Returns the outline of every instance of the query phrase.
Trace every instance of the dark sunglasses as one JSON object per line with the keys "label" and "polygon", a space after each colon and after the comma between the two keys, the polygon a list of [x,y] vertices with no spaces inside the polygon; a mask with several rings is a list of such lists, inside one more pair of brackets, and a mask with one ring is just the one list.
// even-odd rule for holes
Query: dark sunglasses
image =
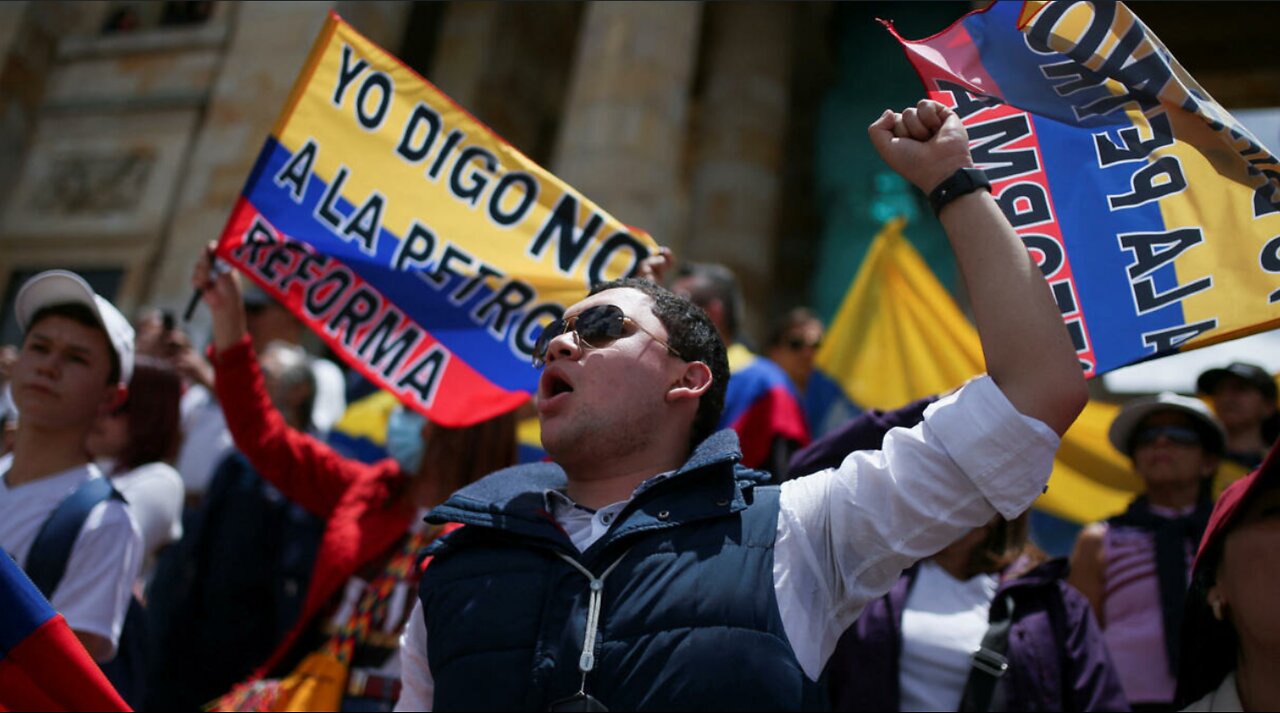
{"label": "dark sunglasses", "polygon": [[620,307],[613,305],[597,305],[586,309],[574,316],[554,321],[546,326],[535,344],[532,356],[533,367],[538,368],[544,365],[546,353],[552,340],[567,332],[573,332],[584,347],[595,348],[602,348],[627,335],[629,327],[644,333],[668,350],[674,356],[683,359],[681,355],[665,341],[657,337],[624,314]]}
{"label": "dark sunglasses", "polygon": [[1197,445],[1201,443],[1200,434],[1193,429],[1179,426],[1153,426],[1141,430],[1136,433],[1133,440],[1134,446],[1148,445],[1153,443],[1162,437],[1176,444],[1185,445]]}
{"label": "dark sunglasses", "polygon": [[785,340],[785,344],[791,351],[799,351],[807,348],[818,349],[821,345],[821,340],[814,341],[810,341],[800,337],[791,337]]}

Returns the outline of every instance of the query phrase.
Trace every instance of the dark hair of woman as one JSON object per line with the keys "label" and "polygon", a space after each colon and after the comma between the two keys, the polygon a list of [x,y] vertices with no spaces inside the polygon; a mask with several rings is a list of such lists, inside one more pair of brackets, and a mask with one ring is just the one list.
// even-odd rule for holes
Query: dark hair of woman
{"label": "dark hair of woman", "polygon": [[172,463],[175,458],[181,441],[180,418],[181,380],[176,370],[168,363],[148,356],[137,355],[127,397],[120,408],[126,413],[129,437],[128,442],[119,460],[118,472],[129,471],[148,463],[160,461]]}
{"label": "dark hair of woman", "polygon": [[[982,573],[995,573],[1003,571],[1025,555],[1031,556],[1036,552],[1028,552],[1029,520],[1029,513],[1025,512],[1012,520],[1008,520],[998,515],[991,520],[987,527],[986,537],[972,550],[969,566],[970,576]],[[1041,552],[1034,562],[1030,565],[1038,564],[1043,557]]]}

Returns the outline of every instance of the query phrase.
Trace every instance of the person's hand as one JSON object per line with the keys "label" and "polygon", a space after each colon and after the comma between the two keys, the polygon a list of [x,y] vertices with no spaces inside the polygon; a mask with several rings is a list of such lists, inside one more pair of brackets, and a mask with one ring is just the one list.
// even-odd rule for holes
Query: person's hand
{"label": "person's hand", "polygon": [[868,129],[870,141],[885,162],[896,172],[927,194],[959,169],[974,166],[969,149],[967,133],[959,117],[954,111],[935,101],[922,99],[916,106],[899,113],[887,109]]}
{"label": "person's hand", "polygon": [[199,384],[210,390],[213,390],[214,372],[212,365],[190,344],[183,333],[183,340],[173,340],[168,347],[169,360],[179,374],[192,383]]}
{"label": "person's hand", "polygon": [[216,243],[211,241],[202,252],[193,269],[192,287],[201,291],[201,298],[213,315],[213,333],[215,350],[219,352],[235,344],[247,333],[247,319],[245,314],[239,276],[233,271],[215,267]]}
{"label": "person's hand", "polygon": [[665,275],[675,264],[674,252],[668,247],[660,246],[657,253],[646,258],[639,265],[635,276],[640,279],[645,279],[660,285],[664,284]]}

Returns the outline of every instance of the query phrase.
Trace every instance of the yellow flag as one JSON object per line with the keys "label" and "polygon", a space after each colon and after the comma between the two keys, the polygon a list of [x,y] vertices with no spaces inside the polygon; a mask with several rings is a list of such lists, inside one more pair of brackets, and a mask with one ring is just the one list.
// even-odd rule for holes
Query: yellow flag
{"label": "yellow flag", "polygon": [[[888,222],[874,241],[817,354],[817,366],[842,385],[851,401],[863,408],[893,409],[921,397],[950,391],[985,368],[978,334],[903,234],[904,219]],[[1110,445],[1106,433],[1119,407],[1110,404],[1091,402],[1062,440],[1048,490],[1035,504],[1038,509],[1075,523],[1088,523],[1121,512],[1142,485],[1125,458]]]}

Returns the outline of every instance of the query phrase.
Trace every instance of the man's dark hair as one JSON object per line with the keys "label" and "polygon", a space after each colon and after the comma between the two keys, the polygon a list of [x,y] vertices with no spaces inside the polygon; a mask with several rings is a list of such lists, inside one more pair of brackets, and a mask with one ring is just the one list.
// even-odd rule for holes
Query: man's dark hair
{"label": "man's dark hair", "polygon": [[650,297],[654,301],[653,312],[667,330],[669,344],[685,361],[706,363],[712,374],[712,383],[700,399],[690,438],[690,451],[715,431],[721,418],[727,386],[730,376],[726,348],[715,327],[704,310],[695,304],[650,281],[636,278],[626,278],[595,285],[591,291],[591,295],[612,289],[634,289]]}
{"label": "man's dark hair", "polygon": [[676,279],[692,278],[693,283],[690,289],[690,300],[696,305],[704,309],[715,300],[720,301],[724,308],[725,329],[730,340],[737,340],[741,323],[742,297],[738,282],[733,272],[726,266],[714,263],[683,263],[677,269]]}
{"label": "man's dark hair", "polygon": [[68,302],[70,303],[58,303],[40,308],[32,317],[26,329],[28,333],[45,318],[53,316],[63,317],[87,327],[95,329],[102,334],[106,341],[110,362],[110,368],[106,384],[115,384],[120,381],[121,369],[120,359],[108,334],[92,309],[81,303]]}

